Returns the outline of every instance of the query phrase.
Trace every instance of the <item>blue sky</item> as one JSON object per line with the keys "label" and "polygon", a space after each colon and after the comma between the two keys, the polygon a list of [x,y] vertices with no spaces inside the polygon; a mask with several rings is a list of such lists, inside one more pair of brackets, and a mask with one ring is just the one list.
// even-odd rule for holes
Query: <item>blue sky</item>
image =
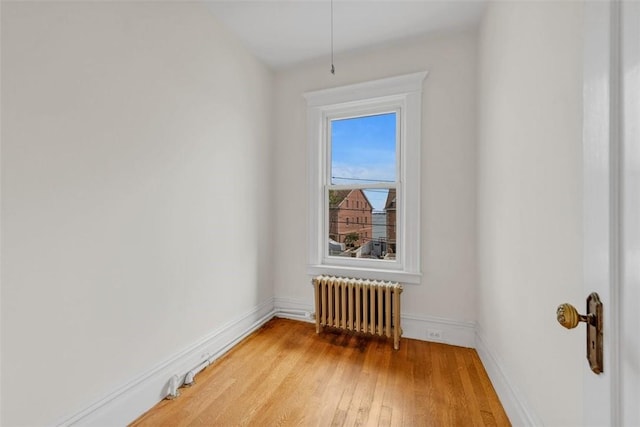
{"label": "blue sky", "polygon": [[[331,171],[333,184],[339,184],[376,182],[395,181],[396,170],[396,113],[391,113],[347,119],[333,120],[331,130],[332,134]],[[373,205],[374,210],[383,210],[387,194],[387,190],[365,190],[365,193]]]}

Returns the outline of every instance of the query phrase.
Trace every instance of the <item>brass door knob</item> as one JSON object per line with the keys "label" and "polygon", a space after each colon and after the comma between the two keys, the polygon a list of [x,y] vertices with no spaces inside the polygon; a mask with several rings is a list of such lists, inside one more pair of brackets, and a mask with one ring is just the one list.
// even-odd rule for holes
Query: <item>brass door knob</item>
{"label": "brass door knob", "polygon": [[564,327],[568,329],[572,329],[576,327],[580,322],[592,323],[592,315],[583,315],[579,314],[576,308],[572,305],[568,303],[564,303],[557,307],[557,321]]}
{"label": "brass door knob", "polygon": [[604,345],[603,334],[603,325],[604,321],[603,312],[603,305],[597,293],[593,292],[588,296],[586,308],[587,315],[579,314],[576,308],[572,305],[568,303],[561,304],[557,309],[556,313],[558,322],[564,327],[568,329],[573,329],[581,322],[585,322],[586,326],[587,338],[586,342],[587,358],[591,368],[594,373],[599,374],[603,372],[603,349]]}

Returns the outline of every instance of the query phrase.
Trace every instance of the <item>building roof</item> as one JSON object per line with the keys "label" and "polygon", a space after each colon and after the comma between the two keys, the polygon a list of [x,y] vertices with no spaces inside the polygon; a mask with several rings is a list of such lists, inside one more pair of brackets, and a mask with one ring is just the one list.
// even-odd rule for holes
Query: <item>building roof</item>
{"label": "building roof", "polygon": [[331,208],[335,208],[339,206],[343,201],[353,190],[330,190],[329,192],[330,206]]}
{"label": "building roof", "polygon": [[355,191],[360,192],[367,203],[371,211],[373,207],[363,190],[359,189],[348,189],[346,190],[330,190],[330,208],[338,208],[342,203],[351,193]]}
{"label": "building roof", "polygon": [[396,189],[389,189],[386,202],[385,205],[385,211],[391,209],[395,210],[396,208]]}

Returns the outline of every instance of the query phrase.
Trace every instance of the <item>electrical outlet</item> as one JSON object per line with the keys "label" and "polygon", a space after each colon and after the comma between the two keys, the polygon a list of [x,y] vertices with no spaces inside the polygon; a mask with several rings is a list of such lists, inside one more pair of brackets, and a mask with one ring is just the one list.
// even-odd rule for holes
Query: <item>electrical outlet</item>
{"label": "electrical outlet", "polygon": [[442,340],[442,332],[441,330],[429,329],[427,331],[427,338],[429,339],[438,340]]}

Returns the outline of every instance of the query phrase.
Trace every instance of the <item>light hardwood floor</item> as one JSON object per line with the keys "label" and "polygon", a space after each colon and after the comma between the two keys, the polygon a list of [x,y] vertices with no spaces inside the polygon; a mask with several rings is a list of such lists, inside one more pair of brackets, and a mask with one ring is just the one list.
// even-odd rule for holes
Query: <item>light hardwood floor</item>
{"label": "light hardwood floor", "polygon": [[379,426],[509,426],[509,422],[475,350],[402,338],[399,351],[394,351],[389,341],[377,338],[359,336],[328,330],[317,336],[313,324],[283,319],[273,319],[197,376],[195,386],[181,389],[181,396],[174,400],[161,402],[134,422],[131,426],[233,426],[240,425],[263,426],[339,426],[368,425]]}

